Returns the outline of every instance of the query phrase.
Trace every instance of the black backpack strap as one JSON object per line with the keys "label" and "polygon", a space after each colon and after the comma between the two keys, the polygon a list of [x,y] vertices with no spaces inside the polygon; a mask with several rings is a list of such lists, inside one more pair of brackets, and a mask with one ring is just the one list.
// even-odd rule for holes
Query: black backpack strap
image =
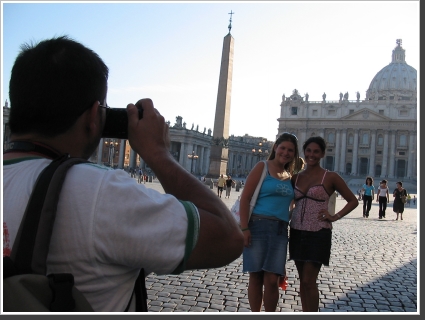
{"label": "black backpack strap", "polygon": [[124,312],[128,312],[129,309],[133,298],[133,296],[135,296],[136,302],[136,312],[148,312],[147,301],[147,297],[148,299],[145,281],[145,276],[144,269],[142,268],[137,278],[135,283],[134,290],[131,296],[127,306]]}
{"label": "black backpack strap", "polygon": [[56,170],[49,185],[40,217],[37,235],[34,244],[34,253],[31,266],[34,273],[46,274],[47,270],[46,263],[50,241],[53,229],[60,193],[68,171],[73,165],[88,162],[87,160],[80,158],[68,158],[59,165]]}
{"label": "black backpack strap", "polygon": [[[20,274],[33,273],[31,265],[34,251],[34,246],[37,234],[42,210],[50,182],[56,170],[61,164],[65,160],[69,159],[69,155],[64,155],[54,160],[42,171],[38,177],[27,205],[18,233],[11,252],[11,257]],[[46,235],[50,240],[50,233]],[[53,226],[53,221],[51,223]]]}

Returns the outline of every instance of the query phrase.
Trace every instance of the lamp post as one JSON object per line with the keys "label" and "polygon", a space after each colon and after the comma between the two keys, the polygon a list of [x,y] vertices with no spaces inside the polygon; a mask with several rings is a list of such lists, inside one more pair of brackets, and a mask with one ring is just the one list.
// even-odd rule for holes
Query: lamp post
{"label": "lamp post", "polygon": [[107,139],[109,140],[105,141],[105,146],[109,147],[109,151],[108,162],[111,168],[115,167],[114,166],[115,148],[118,146],[118,142],[114,139]]}
{"label": "lamp post", "polygon": [[264,143],[260,142],[257,149],[255,148],[252,149],[252,153],[253,155],[258,157],[258,161],[257,162],[261,160],[263,158],[268,156],[269,154],[269,153],[268,149],[264,149],[262,146],[263,144]]}
{"label": "lamp post", "polygon": [[195,158],[195,160],[199,158],[199,156],[195,154],[195,153],[194,149],[191,154],[188,154],[188,158],[191,159],[191,173],[193,173],[193,161]]}

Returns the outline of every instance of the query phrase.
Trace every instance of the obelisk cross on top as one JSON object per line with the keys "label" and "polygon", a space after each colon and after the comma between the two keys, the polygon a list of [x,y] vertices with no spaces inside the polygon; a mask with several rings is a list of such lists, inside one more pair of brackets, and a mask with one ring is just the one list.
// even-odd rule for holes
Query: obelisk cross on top
{"label": "obelisk cross on top", "polygon": [[229,135],[230,111],[231,102],[232,80],[233,67],[234,45],[234,40],[230,33],[233,12],[231,10],[230,16],[229,33],[224,37],[220,72],[218,89],[213,134],[213,144],[211,148],[209,172],[208,171],[207,177],[216,178],[221,174],[226,174],[228,159],[228,150],[223,142],[228,141]]}

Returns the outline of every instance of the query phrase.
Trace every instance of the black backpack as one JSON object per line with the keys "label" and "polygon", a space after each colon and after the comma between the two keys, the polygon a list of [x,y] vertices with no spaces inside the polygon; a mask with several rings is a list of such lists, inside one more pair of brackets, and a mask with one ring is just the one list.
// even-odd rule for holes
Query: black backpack
{"label": "black backpack", "polygon": [[[62,186],[69,168],[76,164],[89,162],[80,158],[70,158],[69,155],[64,155],[52,161],[39,175],[25,211],[10,257],[3,257],[3,312],[93,312],[92,308],[84,296],[74,285],[74,277],[71,273],[50,274],[46,276],[46,261],[57,208],[57,204]],[[136,281],[134,291],[136,299],[136,312],[147,312],[147,294],[145,284],[144,270],[142,269]],[[128,311],[131,302],[131,298],[125,310]]]}

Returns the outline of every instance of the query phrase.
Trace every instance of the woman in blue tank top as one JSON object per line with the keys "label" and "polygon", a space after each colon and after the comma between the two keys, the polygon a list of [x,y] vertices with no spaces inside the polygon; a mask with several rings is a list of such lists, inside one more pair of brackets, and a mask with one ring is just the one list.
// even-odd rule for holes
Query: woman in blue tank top
{"label": "woman in blue tank top", "polygon": [[373,178],[369,176],[365,179],[365,183],[362,187],[362,191],[364,192],[363,199],[363,216],[364,218],[368,218],[371,207],[372,201],[374,197],[374,193]]}
{"label": "woman in blue tank top", "polygon": [[[279,277],[285,275],[285,269],[288,240],[289,207],[294,197],[294,193],[290,178],[293,173],[295,164],[298,159],[298,141],[294,134],[283,133],[274,144],[268,160],[257,163],[248,175],[245,186],[240,199],[240,218],[241,228],[244,234],[243,272],[249,272],[248,298],[252,312],[260,312],[264,300],[264,308],[266,312],[275,312],[279,297],[279,289],[278,285]],[[249,204],[265,165],[267,169],[267,173],[264,179],[255,205],[251,217],[249,217]]]}

